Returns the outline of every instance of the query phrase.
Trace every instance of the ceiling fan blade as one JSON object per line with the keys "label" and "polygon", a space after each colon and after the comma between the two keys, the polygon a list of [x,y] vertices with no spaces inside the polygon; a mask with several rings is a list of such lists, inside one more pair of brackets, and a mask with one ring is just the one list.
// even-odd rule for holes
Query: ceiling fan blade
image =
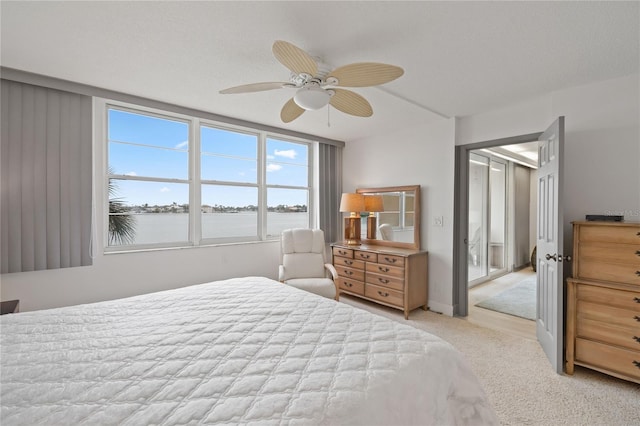
{"label": "ceiling fan blade", "polygon": [[223,94],[234,94],[255,92],[272,90],[281,88],[285,87],[290,83],[278,82],[263,82],[259,83],[247,84],[233,87],[222,90],[218,93]]}
{"label": "ceiling fan blade", "polygon": [[337,86],[350,87],[363,87],[379,85],[389,82],[398,78],[404,74],[404,70],[397,66],[380,63],[356,63],[340,67],[329,73],[327,80],[334,76],[338,81]]}
{"label": "ceiling fan blade", "polygon": [[340,111],[354,116],[367,117],[371,116],[373,113],[372,107],[366,99],[357,93],[343,89],[332,89],[335,93],[330,99],[330,104]]}
{"label": "ceiling fan blade", "polygon": [[274,42],[272,50],[276,59],[291,71],[297,74],[306,73],[313,77],[315,76],[318,70],[316,61],[305,51],[285,41],[278,40]]}
{"label": "ceiling fan blade", "polygon": [[283,107],[280,113],[281,119],[284,123],[288,123],[292,121],[297,118],[305,112],[305,110],[296,104],[292,97]]}

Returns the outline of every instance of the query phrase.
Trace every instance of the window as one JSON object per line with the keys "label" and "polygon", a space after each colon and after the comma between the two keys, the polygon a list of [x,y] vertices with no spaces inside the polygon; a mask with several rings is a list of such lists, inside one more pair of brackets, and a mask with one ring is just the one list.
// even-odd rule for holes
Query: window
{"label": "window", "polygon": [[189,241],[189,222],[188,218],[189,204],[189,123],[163,117],[110,108],[108,112],[108,158],[109,226],[108,245],[113,246],[121,246],[175,243]]}
{"label": "window", "polygon": [[210,244],[243,241],[255,241],[278,237],[283,229],[294,227],[310,227],[311,174],[311,143],[245,128],[233,127],[195,117],[188,117],[116,103],[106,105],[108,218],[107,249],[114,250]]}
{"label": "window", "polygon": [[282,230],[289,228],[302,227],[307,227],[309,222],[309,184],[310,180],[309,155],[308,145],[275,139],[267,138],[266,143],[266,171],[267,205],[268,210],[267,231],[267,236],[279,236]]}

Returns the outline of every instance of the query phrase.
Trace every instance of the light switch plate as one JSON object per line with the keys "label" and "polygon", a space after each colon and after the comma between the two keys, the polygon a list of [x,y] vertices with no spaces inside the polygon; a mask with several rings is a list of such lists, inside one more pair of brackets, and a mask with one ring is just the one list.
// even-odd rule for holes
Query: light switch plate
{"label": "light switch plate", "polygon": [[434,226],[436,226],[440,227],[444,226],[443,217],[444,216],[435,216],[434,219]]}

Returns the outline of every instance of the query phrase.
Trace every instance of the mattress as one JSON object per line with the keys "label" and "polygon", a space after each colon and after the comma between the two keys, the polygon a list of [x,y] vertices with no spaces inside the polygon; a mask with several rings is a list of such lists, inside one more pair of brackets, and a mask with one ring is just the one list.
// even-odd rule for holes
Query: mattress
{"label": "mattress", "polygon": [[442,339],[409,326],[260,277],[247,277],[225,280],[112,301],[1,316],[1,421],[3,425],[68,424],[110,425],[185,424],[438,424],[498,424],[479,382],[460,353]]}

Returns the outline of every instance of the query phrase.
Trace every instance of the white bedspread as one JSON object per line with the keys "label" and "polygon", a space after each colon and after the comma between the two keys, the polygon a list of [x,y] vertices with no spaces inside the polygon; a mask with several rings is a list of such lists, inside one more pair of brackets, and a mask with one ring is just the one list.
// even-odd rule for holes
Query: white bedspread
{"label": "white bedspread", "polygon": [[415,328],[257,276],[222,281],[107,302],[1,316],[1,425],[146,424],[380,424],[389,425],[412,424],[446,425],[451,424],[497,424],[496,418],[478,382],[459,352],[443,340]]}

